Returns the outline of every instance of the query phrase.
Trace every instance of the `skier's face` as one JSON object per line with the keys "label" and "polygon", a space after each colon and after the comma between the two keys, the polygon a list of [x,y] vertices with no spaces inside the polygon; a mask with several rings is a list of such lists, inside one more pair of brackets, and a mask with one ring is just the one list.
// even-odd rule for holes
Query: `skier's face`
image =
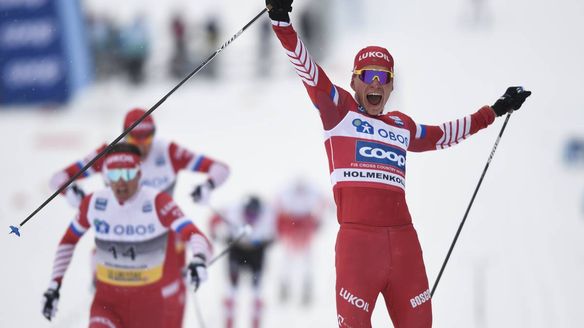
{"label": "skier's face", "polygon": [[[356,99],[369,115],[376,116],[382,114],[385,106],[393,89],[393,78],[388,82],[390,83],[382,84],[379,79],[373,79],[371,83],[367,83],[361,80],[359,76],[355,74],[353,74],[351,82],[351,87],[355,92]],[[385,67],[372,65],[363,68],[363,70],[385,70]]]}
{"label": "skier's face", "polygon": [[141,174],[139,170],[137,174],[133,179],[126,181],[122,177],[116,181],[109,181],[110,188],[111,188],[115,196],[119,203],[123,203],[125,202],[136,194],[139,188],[139,185]]}
{"label": "skier's face", "polygon": [[129,143],[134,145],[139,148],[141,155],[141,159],[144,160],[146,159],[151,149],[154,136],[154,134],[151,135],[145,138],[140,139],[132,137],[131,135],[127,135],[126,140]]}

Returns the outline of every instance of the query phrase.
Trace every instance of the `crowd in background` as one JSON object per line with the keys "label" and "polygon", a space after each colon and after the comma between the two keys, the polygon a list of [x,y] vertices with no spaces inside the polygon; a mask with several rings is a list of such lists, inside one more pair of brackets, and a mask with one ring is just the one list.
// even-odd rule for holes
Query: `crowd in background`
{"label": "crowd in background", "polygon": [[[223,42],[228,39],[219,16],[209,15],[200,21],[189,20],[179,11],[168,17],[167,34],[172,44],[168,60],[163,67],[146,65],[154,53],[168,51],[158,47],[150,32],[152,27],[144,15],[138,14],[130,23],[120,24],[110,17],[91,13],[86,14],[86,31],[93,61],[94,74],[96,81],[104,81],[116,76],[122,76],[133,84],[140,84],[146,81],[150,75],[160,76],[160,74],[176,79],[182,79],[220,47]],[[323,14],[315,11],[305,10],[299,16],[299,28],[305,41],[315,57],[322,58],[325,54],[325,45]],[[255,64],[258,68],[254,70],[257,77],[269,76],[269,65],[264,65],[271,60],[272,50],[271,26],[268,20],[262,20],[254,31],[258,38]],[[209,63],[201,73],[209,78],[218,78],[218,70],[215,61]]]}

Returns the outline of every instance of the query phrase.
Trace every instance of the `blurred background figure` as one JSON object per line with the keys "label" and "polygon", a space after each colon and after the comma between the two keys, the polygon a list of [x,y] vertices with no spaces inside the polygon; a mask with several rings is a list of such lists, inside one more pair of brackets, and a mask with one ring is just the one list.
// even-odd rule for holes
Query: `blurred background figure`
{"label": "blurred background figure", "polygon": [[[320,192],[303,178],[297,178],[279,194],[276,203],[278,241],[283,244],[284,255],[280,270],[280,282],[279,293],[280,301],[284,302],[289,300],[292,286],[296,283],[300,283],[301,303],[309,306],[313,298],[313,276],[312,245],[326,208],[326,200]],[[294,277],[300,278],[300,281],[295,281]]]}
{"label": "blurred background figure", "polygon": [[305,43],[307,49],[311,49],[311,54],[315,59],[320,61],[324,60],[327,53],[327,29],[326,14],[330,11],[326,10],[321,10],[323,6],[322,2],[329,2],[326,0],[325,1],[315,2],[309,2],[305,9],[301,11],[298,18],[299,28],[299,32]]}
{"label": "blurred background figure", "polygon": [[143,82],[145,77],[144,70],[144,66],[149,54],[150,42],[145,19],[143,15],[138,15],[130,25],[123,27],[120,33],[120,53],[122,66],[127,74],[131,83],[135,84],[139,84]]}
{"label": "blurred background figure", "polygon": [[[209,15],[206,19],[204,26],[205,39],[206,43],[206,50],[202,60],[204,60],[220,46],[219,41],[220,26],[220,22],[218,17],[214,15]],[[208,76],[212,78],[217,78],[217,67],[221,61],[220,58],[217,58],[208,64],[202,72]]]}
{"label": "blurred background figure", "polygon": [[584,138],[573,137],[566,142],[564,153],[564,160],[567,165],[572,166],[584,166]]}
{"label": "blurred background figure", "polygon": [[[572,168],[576,168],[580,169],[584,168],[584,138],[576,137],[572,137],[566,141],[564,148],[563,158],[566,166]],[[581,201],[580,208],[582,213],[584,213],[584,196],[581,196]]]}
{"label": "blurred background figure", "polygon": [[110,18],[104,15],[90,15],[87,16],[87,30],[90,48],[94,63],[94,75],[97,80],[103,80],[110,77],[116,73],[119,67],[118,54],[118,38],[119,32]]}
{"label": "blurred background figure", "polygon": [[264,19],[258,23],[258,37],[257,50],[258,48],[257,57],[257,76],[261,78],[269,76],[271,71],[273,56],[272,46],[273,40],[271,37],[271,23],[268,19]]}
{"label": "blurred background figure", "polygon": [[171,21],[171,29],[173,41],[173,47],[170,65],[170,70],[171,76],[178,79],[183,78],[187,74],[190,67],[190,63],[187,52],[186,25],[184,18],[180,13],[175,13]]}
{"label": "blurred background figure", "polygon": [[275,212],[265,201],[255,195],[250,195],[243,202],[232,207],[223,212],[217,213],[212,217],[210,233],[211,238],[229,243],[236,239],[246,225],[251,226],[252,232],[235,243],[228,253],[229,278],[230,288],[224,301],[225,321],[225,327],[230,328],[234,327],[234,323],[236,304],[236,296],[241,274],[246,270],[251,271],[251,280],[253,291],[253,302],[251,302],[252,328],[260,327],[262,314],[264,305],[261,293],[261,281],[264,269],[266,250],[274,240],[275,232]]}
{"label": "blurred background figure", "polygon": [[489,26],[492,21],[492,13],[490,9],[488,4],[490,0],[469,0],[465,2],[465,9],[463,17],[463,22],[471,27]]}

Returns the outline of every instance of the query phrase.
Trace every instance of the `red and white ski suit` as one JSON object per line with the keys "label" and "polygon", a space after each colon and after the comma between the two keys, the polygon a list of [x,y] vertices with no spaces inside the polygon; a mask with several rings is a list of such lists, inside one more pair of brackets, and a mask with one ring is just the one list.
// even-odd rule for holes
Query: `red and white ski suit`
{"label": "red and white ski suit", "polygon": [[[222,184],[227,178],[229,174],[229,170],[226,165],[205,155],[195,153],[173,142],[169,142],[155,137],[152,144],[151,149],[146,158],[142,160],[140,164],[142,175],[140,185],[147,186],[172,194],[179,171],[183,170],[204,173],[208,175],[216,187]],[[78,173],[85,165],[99,153],[105,149],[107,145],[104,144],[83,159],[75,162],[53,175],[50,182],[51,189],[57,189],[71,177]],[[90,168],[78,178],[81,179],[103,171],[103,157],[95,162]]]}
{"label": "red and white ski suit", "polygon": [[76,244],[87,230],[93,226],[95,233],[96,255],[96,291],[91,309],[89,327],[128,328],[166,327],[176,324],[168,320],[177,316],[172,312],[178,311],[174,298],[180,291],[182,276],[175,250],[175,238],[179,238],[188,245],[193,254],[203,254],[209,260],[211,255],[211,246],[208,240],[190,220],[186,218],[168,194],[148,187],[140,187],[139,191],[129,200],[122,204],[118,203],[111,189],[103,189],[84,198],[81,204],[79,213],[68,228],[59,244],[53,268],[52,280],[60,283],[71,261]]}
{"label": "red and white ski suit", "polygon": [[[176,181],[179,172],[183,170],[206,174],[213,182],[216,188],[224,183],[229,175],[229,169],[226,165],[203,154],[195,153],[173,142],[169,142],[159,138],[154,138],[151,149],[146,158],[141,161],[141,178],[140,185],[147,186],[172,194]],[[104,144],[83,159],[72,164],[54,174],[50,182],[50,187],[56,190],[71,177],[78,173],[85,165],[108,146]],[[181,280],[179,284],[179,292],[174,296],[178,309],[172,312],[175,318],[168,319],[175,324],[166,323],[166,327],[181,327],[183,320],[186,294],[185,283]],[[172,247],[176,250],[177,264],[178,268],[184,268],[185,264],[184,244],[180,238],[172,237],[177,243]],[[79,179],[102,173],[104,156],[95,162]],[[76,200],[68,198],[70,202]],[[78,204],[71,204],[77,206]]]}
{"label": "red and white ski suit", "polygon": [[491,108],[486,106],[469,116],[436,126],[417,124],[408,116],[395,110],[379,116],[369,116],[349,92],[331,83],[324,71],[312,59],[290,23],[273,21],[273,27],[297,73],[301,78],[314,105],[318,109],[323,126],[330,173],[340,226],[336,244],[336,291],[338,323],[341,327],[371,327],[370,319],[378,294],[383,293],[389,314],[396,328],[430,327],[432,322],[431,305],[427,278],[421,250],[405,199],[406,152],[411,151],[418,152],[449,148],[494,122],[495,115]]}

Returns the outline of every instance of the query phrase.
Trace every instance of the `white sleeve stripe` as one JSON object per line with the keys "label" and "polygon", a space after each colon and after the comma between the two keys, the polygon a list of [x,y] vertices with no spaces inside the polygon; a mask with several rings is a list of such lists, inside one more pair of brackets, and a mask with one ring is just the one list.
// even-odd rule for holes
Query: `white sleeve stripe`
{"label": "white sleeve stripe", "polygon": [[443,141],[445,137],[445,132],[444,125],[442,125],[441,127],[440,125],[440,129],[441,129],[443,134],[442,135],[441,137],[436,144],[436,149],[441,149],[441,144]]}
{"label": "white sleeve stripe", "polygon": [[290,23],[288,22],[278,21],[272,20],[272,25],[281,27],[285,27],[290,25]]}
{"label": "white sleeve stripe", "polygon": [[466,127],[465,128],[464,137],[466,137],[470,134],[471,122],[471,116],[466,116],[465,119],[465,123]]}
{"label": "white sleeve stripe", "polygon": [[458,121],[457,119],[458,131],[456,140],[459,141],[461,139],[462,139],[464,131],[464,119],[459,119]]}
{"label": "white sleeve stripe", "polygon": [[57,252],[56,257],[59,258],[67,257],[71,257],[73,253],[73,250],[69,251],[61,251]]}
{"label": "white sleeve stripe", "polygon": [[316,86],[318,82],[318,68],[308,53],[302,41],[298,37],[297,42],[297,46],[294,52],[288,51],[286,52],[289,57],[290,62],[294,65],[295,70],[302,80],[307,84],[311,86]]}
{"label": "white sleeve stripe", "polygon": [[52,272],[53,277],[58,276],[63,276],[70,263],[71,262],[69,262],[53,267],[53,274]]}
{"label": "white sleeve stripe", "polygon": [[57,249],[58,252],[66,250],[71,250],[75,248],[75,246],[70,244],[61,244],[63,245],[59,245]]}
{"label": "white sleeve stripe", "polygon": [[56,267],[64,265],[68,265],[70,262],[72,257],[64,257],[62,258],[57,258],[54,263],[55,268]]}
{"label": "white sleeve stripe", "polygon": [[454,144],[456,144],[456,136],[458,135],[458,131],[459,127],[458,126],[458,120],[455,121],[450,122],[451,125],[452,123],[452,135],[450,135],[450,146],[452,146]]}
{"label": "white sleeve stripe", "polygon": [[[436,145],[436,149],[443,149],[458,144],[461,140],[466,139],[470,133],[471,123],[471,116],[466,116],[466,117],[445,123],[440,127],[443,133],[443,135],[438,141]],[[421,131],[420,126],[416,124],[417,131],[416,132],[416,139]]]}
{"label": "white sleeve stripe", "polygon": [[298,44],[300,47],[298,52],[297,52],[299,56],[298,57],[299,60],[305,67],[308,60],[307,60],[308,58],[306,50],[303,44],[300,40],[298,40]]}
{"label": "white sleeve stripe", "polygon": [[318,72],[317,71],[317,67],[313,61],[310,61],[310,75],[315,76],[316,76]]}
{"label": "white sleeve stripe", "polygon": [[445,135],[445,137],[441,145],[441,146],[443,149],[448,141],[449,141],[450,137],[450,127],[446,122],[444,125]]}
{"label": "white sleeve stripe", "polygon": [[188,243],[189,247],[191,250],[193,254],[203,253],[205,256],[207,261],[209,261],[211,256],[211,251],[208,243],[204,237],[202,235],[198,234],[193,234],[195,235],[192,235]]}
{"label": "white sleeve stripe", "polygon": [[421,134],[421,127],[420,125],[416,123],[416,133],[415,138],[418,139],[420,138]]}

